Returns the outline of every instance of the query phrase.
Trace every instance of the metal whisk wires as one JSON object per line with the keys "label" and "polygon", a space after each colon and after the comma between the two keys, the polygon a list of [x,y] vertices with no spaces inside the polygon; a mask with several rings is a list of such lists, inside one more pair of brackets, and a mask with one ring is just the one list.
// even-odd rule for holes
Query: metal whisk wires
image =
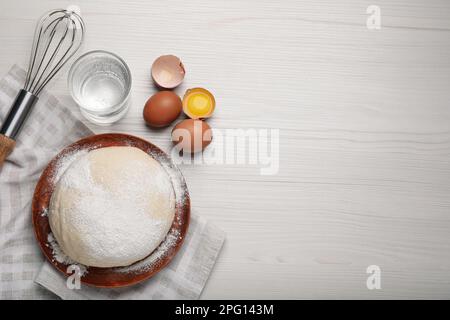
{"label": "metal whisk wires", "polygon": [[85,27],[82,19],[76,12],[61,9],[47,12],[42,18],[41,18],[36,27],[25,85],[24,89],[37,97],[41,91],[66,63],[75,54],[82,44],[85,36]]}
{"label": "metal whisk wires", "polygon": [[29,66],[25,82],[24,88],[20,90],[0,128],[0,166],[15,147],[15,139],[35,104],[39,99],[38,95],[48,83],[59,71],[74,55],[81,46],[84,39],[85,31],[85,27],[82,19],[77,13],[70,10],[57,9],[46,13],[39,21],[36,28],[30,58]]}

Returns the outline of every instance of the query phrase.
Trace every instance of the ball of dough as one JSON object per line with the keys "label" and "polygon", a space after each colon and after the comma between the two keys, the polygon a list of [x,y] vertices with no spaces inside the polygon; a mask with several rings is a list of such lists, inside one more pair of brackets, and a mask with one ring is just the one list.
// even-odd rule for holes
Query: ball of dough
{"label": "ball of dough", "polygon": [[169,175],[157,161],[140,149],[132,147],[108,147],[93,150],[75,160],[66,170],[58,181],[50,201],[49,221],[52,232],[63,252],[75,261],[88,266],[103,267],[127,266],[148,256],[165,238],[173,222],[175,210],[175,196]]}

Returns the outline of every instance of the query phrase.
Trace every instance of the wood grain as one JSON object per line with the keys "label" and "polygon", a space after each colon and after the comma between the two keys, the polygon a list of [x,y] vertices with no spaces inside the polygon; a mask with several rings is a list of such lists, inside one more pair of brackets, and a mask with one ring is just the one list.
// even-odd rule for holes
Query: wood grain
{"label": "wood grain", "polygon": [[[227,241],[202,297],[212,298],[450,298],[450,115],[450,2],[443,0],[397,0],[377,2],[361,0],[271,1],[267,0],[187,1],[146,1],[93,0],[77,2],[86,21],[88,35],[84,50],[105,49],[121,55],[128,63],[133,74],[132,108],[123,120],[111,127],[90,126],[96,132],[123,132],[141,136],[169,152],[171,128],[155,131],[146,127],[142,119],[142,109],[146,100],[155,90],[151,82],[150,65],[160,54],[175,54],[182,58],[187,73],[184,84],[175,91],[181,95],[189,87],[203,86],[212,91],[217,99],[215,114],[208,122],[213,128],[280,128],[280,172],[273,176],[261,176],[258,166],[232,165],[187,165],[182,168],[189,187],[194,211],[212,220],[227,232]],[[18,0],[0,2],[0,72],[5,73],[13,63],[26,64],[35,20],[43,11],[72,3],[68,1],[31,1]],[[382,30],[368,30],[366,9],[371,3],[381,6]],[[382,269],[382,290],[368,290],[366,268],[374,263]],[[50,87],[64,101],[71,103],[64,75]]]}
{"label": "wood grain", "polygon": [[15,141],[1,134],[0,135],[0,168],[6,160],[6,159],[13,150],[15,146]]}

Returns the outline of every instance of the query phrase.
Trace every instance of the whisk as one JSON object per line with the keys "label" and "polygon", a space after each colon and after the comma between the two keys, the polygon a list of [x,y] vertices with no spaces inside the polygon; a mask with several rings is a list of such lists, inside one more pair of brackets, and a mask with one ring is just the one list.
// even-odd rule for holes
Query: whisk
{"label": "whisk", "polygon": [[37,24],[35,31],[28,69],[24,86],[19,92],[0,130],[0,167],[15,145],[15,139],[27,117],[37,100],[40,93],[44,88],[55,76],[61,69],[74,55],[80,47],[84,39],[85,31],[84,23],[80,15],[70,10],[58,9],[49,12],[43,15]]}

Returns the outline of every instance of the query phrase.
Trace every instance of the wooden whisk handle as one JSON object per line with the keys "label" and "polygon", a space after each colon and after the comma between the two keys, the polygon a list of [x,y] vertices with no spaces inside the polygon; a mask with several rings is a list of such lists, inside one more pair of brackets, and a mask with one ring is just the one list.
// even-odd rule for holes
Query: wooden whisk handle
{"label": "wooden whisk handle", "polygon": [[13,150],[15,146],[15,142],[13,139],[9,138],[4,135],[0,134],[0,167],[1,167],[8,156]]}

